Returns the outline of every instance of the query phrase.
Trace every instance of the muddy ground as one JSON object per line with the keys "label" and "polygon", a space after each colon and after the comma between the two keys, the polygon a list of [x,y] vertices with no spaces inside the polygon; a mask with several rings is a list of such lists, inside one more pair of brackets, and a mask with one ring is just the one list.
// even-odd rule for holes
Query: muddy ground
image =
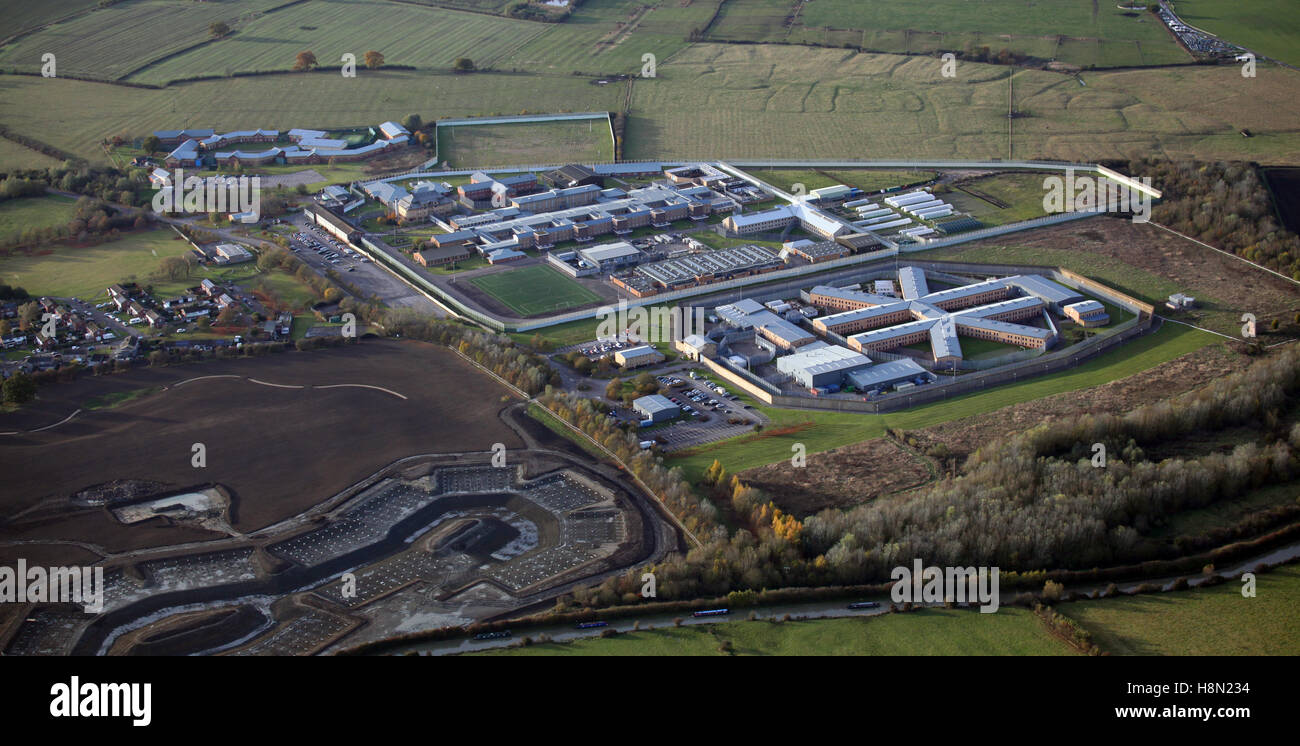
{"label": "muddy ground", "polygon": [[[508,391],[443,347],[417,342],[366,341],[354,347],[138,370],[41,387],[38,401],[12,414],[0,415],[0,432],[20,432],[0,437],[0,472],[6,476],[0,499],[0,540],[47,539],[89,542],[113,552],[221,537],[217,533],[154,519],[130,528],[118,524],[106,509],[72,507],[69,495],[93,485],[116,480],[152,480],[179,489],[214,482],[233,492],[232,525],[240,532],[255,530],[305,510],[399,458],[422,453],[486,451],[498,442],[513,450],[523,443],[498,417]],[[115,407],[87,410],[85,405],[106,394],[143,389],[153,392]],[[192,445],[205,444],[206,468],[192,466]],[[73,419],[41,432],[30,432],[61,421],[81,408]]]}

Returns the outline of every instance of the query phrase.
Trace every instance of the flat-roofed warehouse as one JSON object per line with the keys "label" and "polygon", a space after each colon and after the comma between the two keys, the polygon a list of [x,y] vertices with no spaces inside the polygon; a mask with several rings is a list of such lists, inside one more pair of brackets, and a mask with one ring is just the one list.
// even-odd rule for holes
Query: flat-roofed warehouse
{"label": "flat-roofed warehouse", "polygon": [[796,382],[808,389],[840,385],[848,373],[873,365],[867,356],[842,347],[820,343],[816,343],[801,351],[777,359],[776,366],[779,371],[793,377]]}
{"label": "flat-roofed warehouse", "polygon": [[645,418],[656,422],[662,422],[673,419],[681,414],[681,409],[665,396],[656,394],[638,398],[632,402],[633,409]]}
{"label": "flat-roofed warehouse", "polygon": [[850,372],[847,376],[848,381],[859,391],[866,391],[878,388],[885,388],[898,383],[912,381],[920,376],[929,380],[933,376],[916,362],[909,359],[903,359],[878,364]]}
{"label": "flat-roofed warehouse", "polygon": [[629,243],[621,241],[613,243],[599,245],[578,249],[577,253],[603,271],[639,262],[642,257],[642,253]]}

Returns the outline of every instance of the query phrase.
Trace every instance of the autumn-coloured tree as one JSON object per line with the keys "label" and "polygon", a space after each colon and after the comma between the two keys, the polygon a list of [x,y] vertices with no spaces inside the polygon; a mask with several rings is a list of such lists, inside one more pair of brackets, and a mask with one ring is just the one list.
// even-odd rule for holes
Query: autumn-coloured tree
{"label": "autumn-coloured tree", "polygon": [[295,62],[293,66],[293,70],[298,71],[309,71],[318,65],[317,59],[312,51],[303,51],[296,54]]}
{"label": "autumn-coloured tree", "polygon": [[367,68],[372,69],[377,69],[383,66],[385,60],[383,54],[374,50],[365,52],[364,57],[364,61]]}

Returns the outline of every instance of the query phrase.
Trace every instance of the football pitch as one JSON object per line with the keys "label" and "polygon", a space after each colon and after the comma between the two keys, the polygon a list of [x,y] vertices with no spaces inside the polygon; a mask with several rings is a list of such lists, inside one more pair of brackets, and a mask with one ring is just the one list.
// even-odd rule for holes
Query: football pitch
{"label": "football pitch", "polygon": [[551,268],[543,265],[533,265],[499,273],[473,278],[471,283],[522,316],[528,316],[551,312],[556,312],[599,301],[600,297]]}

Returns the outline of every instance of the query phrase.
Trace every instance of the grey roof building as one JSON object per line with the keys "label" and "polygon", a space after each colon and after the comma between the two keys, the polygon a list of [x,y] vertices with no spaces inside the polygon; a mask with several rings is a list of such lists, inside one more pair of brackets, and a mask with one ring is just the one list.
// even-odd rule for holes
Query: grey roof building
{"label": "grey roof building", "polygon": [[645,417],[656,422],[661,422],[669,420],[681,414],[681,409],[665,396],[656,394],[639,398],[633,401],[633,409]]}

